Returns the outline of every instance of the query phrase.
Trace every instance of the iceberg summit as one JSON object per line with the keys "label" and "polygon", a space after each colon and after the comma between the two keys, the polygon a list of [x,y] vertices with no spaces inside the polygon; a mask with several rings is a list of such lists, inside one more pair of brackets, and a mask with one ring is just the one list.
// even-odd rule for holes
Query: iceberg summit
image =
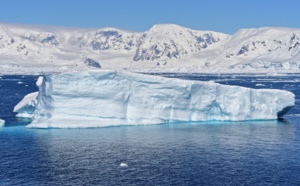
{"label": "iceberg summit", "polygon": [[45,75],[42,82],[39,83],[39,92],[37,95],[37,101],[32,122],[28,127],[39,128],[74,128],[97,127],[124,125],[157,124],[172,122],[201,121],[219,120],[224,121],[265,120],[277,119],[286,113],[290,108],[294,106],[295,99],[295,95],[290,92],[282,90],[266,89],[252,89],[243,87],[223,85],[212,82],[193,81],[176,79],[133,73],[122,71],[100,70],[102,71],[75,72]]}

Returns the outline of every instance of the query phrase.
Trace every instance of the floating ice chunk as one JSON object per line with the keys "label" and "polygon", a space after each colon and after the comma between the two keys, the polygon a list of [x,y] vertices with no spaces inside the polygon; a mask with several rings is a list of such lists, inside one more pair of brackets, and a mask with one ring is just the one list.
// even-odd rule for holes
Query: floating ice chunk
{"label": "floating ice chunk", "polygon": [[[37,103],[37,99],[36,99],[38,95],[38,92],[32,92],[34,93],[27,94],[14,108],[13,112],[17,112],[19,113],[15,116],[19,117],[32,118],[33,114],[34,110],[35,112],[35,107]],[[39,76],[37,81],[36,84],[37,86],[41,86],[43,82],[43,76]]]}
{"label": "floating ice chunk", "polygon": [[120,166],[121,167],[127,167],[129,166],[125,163],[121,163]]}
{"label": "floating ice chunk", "polygon": [[1,119],[0,120],[0,127],[3,127],[5,123],[5,121]]}
{"label": "floating ice chunk", "polygon": [[66,73],[45,75],[43,83],[39,88],[39,93],[38,100],[32,123],[27,127],[48,128],[69,128],[92,127],[100,127],[118,125],[157,124],[169,122],[190,121],[226,120],[228,121],[261,120],[277,119],[286,113],[290,108],[294,106],[295,98],[294,94],[290,92],[282,90],[266,89],[252,89],[243,87],[223,85],[211,82],[191,81],[139,74],[122,71],[115,71],[103,70],[78,73]]}
{"label": "floating ice chunk", "polygon": [[37,81],[36,84],[38,86],[40,86],[43,82],[43,76],[39,76]]}
{"label": "floating ice chunk", "polygon": [[27,94],[14,108],[13,112],[18,112],[17,117],[26,117],[31,118],[33,115],[34,110],[35,112],[35,107],[37,103],[37,99],[36,99],[39,93],[40,92],[32,92],[34,93]]}

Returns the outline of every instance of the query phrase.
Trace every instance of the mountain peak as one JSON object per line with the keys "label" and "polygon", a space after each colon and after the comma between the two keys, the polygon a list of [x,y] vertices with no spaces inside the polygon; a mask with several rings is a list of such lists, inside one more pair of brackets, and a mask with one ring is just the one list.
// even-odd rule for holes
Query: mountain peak
{"label": "mountain peak", "polygon": [[150,31],[160,31],[169,30],[167,31],[174,30],[178,30],[187,29],[187,28],[174,24],[157,24],[153,25],[150,29]]}

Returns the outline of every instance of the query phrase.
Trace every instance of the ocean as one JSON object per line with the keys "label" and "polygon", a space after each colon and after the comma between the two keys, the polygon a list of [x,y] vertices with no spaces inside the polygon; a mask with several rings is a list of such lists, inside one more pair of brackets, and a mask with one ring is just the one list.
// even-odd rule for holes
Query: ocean
{"label": "ocean", "polygon": [[[255,74],[173,74],[155,74],[172,78],[179,78],[196,80],[213,81],[224,84],[235,85],[256,88],[274,88],[292,91],[296,96],[296,105],[282,120],[237,122],[192,122],[151,125],[111,127],[88,129],[29,129],[25,127],[31,120],[16,118],[12,108],[27,94],[38,90],[35,85],[38,76],[1,76],[0,81],[0,118],[6,120],[5,127],[0,128],[0,185],[120,185],[300,185],[300,85],[300,74],[283,74],[275,75]],[[121,167],[120,163],[125,163],[129,166]]]}

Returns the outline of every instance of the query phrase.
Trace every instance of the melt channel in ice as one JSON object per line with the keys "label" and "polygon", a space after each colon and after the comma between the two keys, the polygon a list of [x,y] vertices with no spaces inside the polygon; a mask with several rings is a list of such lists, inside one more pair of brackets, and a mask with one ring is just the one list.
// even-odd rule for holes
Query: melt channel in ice
{"label": "melt channel in ice", "polygon": [[243,87],[223,85],[212,82],[191,81],[176,79],[119,71],[101,70],[103,71],[92,71],[79,73],[75,72],[45,75],[44,80],[39,87],[39,93],[37,99],[37,103],[32,122],[28,127],[43,128],[66,128],[99,127],[121,125],[158,124],[170,122],[199,121],[219,120],[224,121],[265,120],[276,119],[286,113],[290,108],[294,106],[295,98],[294,94],[290,92],[282,90],[266,89],[252,89]]}

